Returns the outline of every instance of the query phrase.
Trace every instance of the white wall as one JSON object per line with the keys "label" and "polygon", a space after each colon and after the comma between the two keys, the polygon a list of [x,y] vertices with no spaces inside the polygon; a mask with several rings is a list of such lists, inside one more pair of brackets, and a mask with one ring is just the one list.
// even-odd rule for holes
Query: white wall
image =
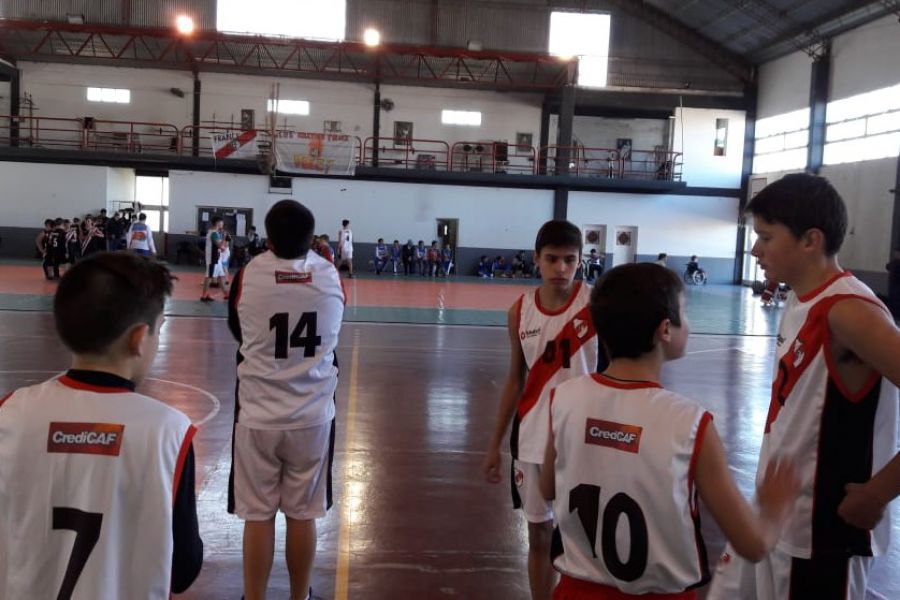
{"label": "white wall", "polygon": [[900,83],[900,24],[895,16],[888,16],[834,38],[832,45],[832,72],[830,92],[830,99],[835,100]]}
{"label": "white wall", "polygon": [[135,187],[136,177],[134,169],[122,168],[107,168],[107,186],[106,207],[110,216],[122,207],[120,203],[125,202],[130,203],[135,200]]}
{"label": "white wall", "polygon": [[[690,186],[703,187],[740,188],[742,171],[745,116],[744,111],[734,111],[713,109],[679,108],[676,112],[676,118],[673,151],[683,153],[682,180]],[[729,120],[725,156],[714,156],[714,148],[716,129],[716,119],[724,118]]]}
{"label": "white wall", "polygon": [[63,218],[82,217],[87,213],[97,214],[107,203],[107,167],[28,163],[0,162],[0,187],[3,191],[0,203],[0,225],[7,227],[42,227],[45,218]]}
{"label": "white wall", "polygon": [[[632,149],[652,151],[656,145],[664,145],[669,120],[649,119],[619,119],[583,116],[575,116],[573,120],[573,138],[580,144],[586,147],[613,149],[617,148],[617,139],[622,138],[632,139]],[[558,128],[558,115],[550,115],[550,124],[548,128],[550,144],[555,144]]]}
{"label": "white wall", "polygon": [[805,52],[795,52],[762,65],[759,70],[758,98],[757,109],[757,119],[778,115],[808,107],[809,102],[811,75],[811,59]]}
{"label": "white wall", "polygon": [[537,228],[552,217],[553,195],[551,191],[323,179],[315,178],[294,178],[292,195],[268,194],[268,179],[263,176],[198,172],[170,171],[170,233],[181,233],[196,229],[196,206],[210,204],[254,209],[254,223],[262,233],[265,213],[272,204],[284,198],[293,198],[307,205],[316,216],[318,232],[335,236],[343,218],[349,219],[357,241],[374,243],[380,236],[386,239],[434,239],[437,218],[455,218],[460,220],[458,244],[465,247],[498,248],[531,247]]}
{"label": "white wall", "polygon": [[613,253],[614,239],[610,233],[614,226],[638,226],[636,254],[656,254],[663,252],[673,255],[689,256],[694,253],[703,258],[733,258],[737,232],[738,198],[600,193],[584,192],[569,192],[568,219],[581,227],[588,224],[607,224],[606,253]]}

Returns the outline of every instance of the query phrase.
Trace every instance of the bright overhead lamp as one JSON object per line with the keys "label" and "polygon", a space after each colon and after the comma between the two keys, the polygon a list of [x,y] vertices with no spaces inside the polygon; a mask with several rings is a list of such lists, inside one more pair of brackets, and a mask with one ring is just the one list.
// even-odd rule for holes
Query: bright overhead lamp
{"label": "bright overhead lamp", "polygon": [[185,15],[181,15],[176,18],[176,28],[179,33],[185,35],[190,35],[194,30],[194,23],[192,18]]}
{"label": "bright overhead lamp", "polygon": [[380,35],[379,31],[373,28],[367,28],[364,32],[363,36],[363,40],[366,45],[372,47],[380,45]]}

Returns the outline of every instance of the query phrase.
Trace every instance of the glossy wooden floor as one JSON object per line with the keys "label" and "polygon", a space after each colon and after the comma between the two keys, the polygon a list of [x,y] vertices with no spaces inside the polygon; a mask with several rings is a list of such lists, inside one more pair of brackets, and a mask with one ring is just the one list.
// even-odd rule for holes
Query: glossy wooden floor
{"label": "glossy wooden floor", "polygon": [[[508,486],[483,483],[478,468],[489,436],[507,362],[507,340],[503,328],[346,324],[341,335],[340,358],[343,367],[338,395],[338,431],[335,508],[320,524],[318,557],[312,582],[317,598],[424,599],[451,598],[509,600],[529,598],[524,568],[526,541],[522,517],[509,508]],[[241,522],[224,512],[233,404],[235,345],[222,319],[173,317],[165,325],[158,361],[142,390],[180,408],[201,426],[197,440],[199,507],[206,557],[202,574],[184,599],[239,599],[241,594]],[[669,387],[690,396],[713,411],[737,479],[749,495],[766,409],[773,340],[767,337],[694,336],[686,358],[666,366],[665,379]],[[0,312],[0,391],[42,380],[66,368],[69,358],[55,336],[49,313]],[[877,566],[872,587],[885,598],[900,599],[900,530],[896,528],[892,554]],[[280,550],[272,576],[270,599],[288,599],[287,579]],[[712,558],[722,546],[721,535],[707,516],[703,527]],[[900,506],[894,505],[895,524],[900,522]]]}

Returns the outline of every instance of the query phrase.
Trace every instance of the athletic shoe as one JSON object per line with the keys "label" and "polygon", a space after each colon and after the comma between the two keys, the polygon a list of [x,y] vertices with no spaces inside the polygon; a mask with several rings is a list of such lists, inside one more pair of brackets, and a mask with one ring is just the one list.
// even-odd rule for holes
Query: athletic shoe
{"label": "athletic shoe", "polygon": [[202,302],[213,302],[213,298],[209,296],[204,296],[200,298],[201,303]]}

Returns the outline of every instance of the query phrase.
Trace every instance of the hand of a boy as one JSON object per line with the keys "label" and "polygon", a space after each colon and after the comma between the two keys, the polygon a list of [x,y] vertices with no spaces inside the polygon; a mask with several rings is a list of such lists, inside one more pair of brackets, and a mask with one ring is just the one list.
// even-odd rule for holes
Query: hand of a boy
{"label": "hand of a boy", "polygon": [[776,521],[783,519],[799,494],[800,484],[795,463],[792,460],[785,458],[769,462],[766,472],[757,494],[760,507],[765,516],[772,518]]}
{"label": "hand of a boy", "polygon": [[838,514],[844,521],[853,526],[866,530],[872,530],[883,518],[885,507],[884,503],[863,484],[849,483],[845,487],[846,495],[838,508]]}
{"label": "hand of a boy", "polygon": [[482,468],[486,481],[493,483],[499,483],[503,480],[500,473],[501,463],[501,458],[499,450],[489,450],[483,463]]}

